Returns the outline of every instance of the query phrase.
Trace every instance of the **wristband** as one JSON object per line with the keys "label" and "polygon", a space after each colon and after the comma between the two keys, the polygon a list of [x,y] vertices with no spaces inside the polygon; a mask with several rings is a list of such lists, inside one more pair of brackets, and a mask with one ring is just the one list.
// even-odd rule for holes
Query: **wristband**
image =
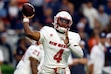
{"label": "wristband", "polygon": [[23,18],[23,23],[27,22],[28,24],[29,22],[29,18]]}
{"label": "wristband", "polygon": [[71,44],[70,41],[67,45],[68,48]]}

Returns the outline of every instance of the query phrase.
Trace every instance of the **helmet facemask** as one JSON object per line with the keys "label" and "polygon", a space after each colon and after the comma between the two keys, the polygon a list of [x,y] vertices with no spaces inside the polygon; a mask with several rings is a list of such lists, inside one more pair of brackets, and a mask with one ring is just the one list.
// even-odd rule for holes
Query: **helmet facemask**
{"label": "helmet facemask", "polygon": [[[69,13],[68,13],[64,11],[60,12],[54,17],[54,23],[53,24],[55,29],[61,33],[65,33],[68,29],[69,31],[72,24],[72,18]],[[65,12],[65,13],[64,14],[64,12]]]}

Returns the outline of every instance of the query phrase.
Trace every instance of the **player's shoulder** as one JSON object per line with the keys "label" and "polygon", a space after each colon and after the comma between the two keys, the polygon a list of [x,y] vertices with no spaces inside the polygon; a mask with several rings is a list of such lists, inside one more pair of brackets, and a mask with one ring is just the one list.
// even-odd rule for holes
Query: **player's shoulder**
{"label": "player's shoulder", "polygon": [[97,49],[99,49],[98,45],[94,45],[91,50],[93,50],[90,52],[95,53],[96,53],[100,50]]}
{"label": "player's shoulder", "polygon": [[37,45],[32,44],[32,45],[29,46],[29,49],[34,48],[38,48]]}
{"label": "player's shoulder", "polygon": [[31,51],[35,50],[39,50],[39,47],[36,45],[33,44],[29,46],[28,50]]}
{"label": "player's shoulder", "polygon": [[43,28],[42,26],[42,31],[43,29],[46,30],[53,30],[55,28],[48,26],[44,26]]}
{"label": "player's shoulder", "polygon": [[54,33],[55,31],[55,29],[53,27],[45,26],[39,31],[43,33],[41,34],[47,35],[51,33]]}
{"label": "player's shoulder", "polygon": [[75,38],[73,37],[78,37],[76,38],[80,37],[79,33],[75,32],[69,31],[69,36]]}

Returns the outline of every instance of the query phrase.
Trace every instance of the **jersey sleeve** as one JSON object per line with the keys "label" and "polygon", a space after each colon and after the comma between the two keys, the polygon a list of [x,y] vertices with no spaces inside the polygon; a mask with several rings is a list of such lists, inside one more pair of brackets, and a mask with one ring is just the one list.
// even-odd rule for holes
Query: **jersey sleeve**
{"label": "jersey sleeve", "polygon": [[[69,48],[71,51],[72,52],[76,55],[81,58],[82,56],[83,58],[83,51],[79,45],[80,41],[80,37],[78,33],[73,33],[71,34],[70,32],[69,40],[70,44]],[[71,40],[70,41],[70,39],[71,39]]]}
{"label": "jersey sleeve", "polygon": [[75,35],[77,36],[76,39],[77,40],[73,43],[76,45],[79,45],[81,39],[79,34]]}
{"label": "jersey sleeve", "polygon": [[[73,33],[71,34],[70,32],[71,39],[73,39],[69,42],[74,45],[79,45],[81,39],[79,34],[77,33]],[[70,39],[70,38],[69,37],[69,39]]]}
{"label": "jersey sleeve", "polygon": [[35,45],[33,45],[29,47],[30,52],[29,50],[29,56],[33,57],[34,58],[39,61],[41,61],[42,55],[41,49]]}
{"label": "jersey sleeve", "polygon": [[45,25],[40,31],[40,37],[39,41],[43,42],[45,38],[45,36],[47,33],[47,27]]}

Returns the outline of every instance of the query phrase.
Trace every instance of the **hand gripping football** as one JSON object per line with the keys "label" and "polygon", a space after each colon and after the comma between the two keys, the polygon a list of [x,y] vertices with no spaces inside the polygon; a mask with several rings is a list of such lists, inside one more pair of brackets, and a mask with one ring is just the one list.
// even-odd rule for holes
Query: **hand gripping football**
{"label": "hand gripping football", "polygon": [[35,12],[35,10],[34,6],[29,3],[24,3],[22,7],[22,12],[24,17],[25,16],[29,18],[33,17]]}

